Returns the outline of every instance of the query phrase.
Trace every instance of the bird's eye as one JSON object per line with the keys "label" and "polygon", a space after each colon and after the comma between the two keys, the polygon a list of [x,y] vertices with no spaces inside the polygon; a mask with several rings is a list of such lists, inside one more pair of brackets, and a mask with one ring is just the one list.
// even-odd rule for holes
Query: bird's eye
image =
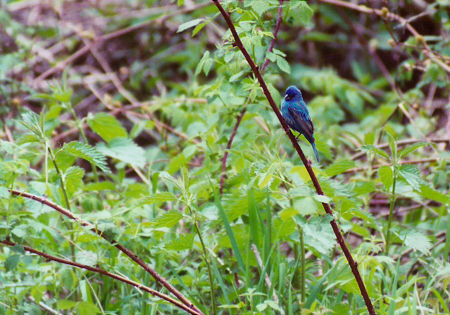
{"label": "bird's eye", "polygon": [[289,95],[286,95],[285,98],[285,100],[289,101],[291,98]]}

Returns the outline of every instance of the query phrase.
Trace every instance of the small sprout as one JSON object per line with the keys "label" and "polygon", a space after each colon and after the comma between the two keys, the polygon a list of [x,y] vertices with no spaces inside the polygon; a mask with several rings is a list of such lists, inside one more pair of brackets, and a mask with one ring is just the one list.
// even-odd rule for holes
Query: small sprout
{"label": "small sprout", "polygon": [[388,43],[391,47],[395,47],[396,45],[396,44],[395,40],[391,39],[390,40],[389,38]]}
{"label": "small sprout", "polygon": [[383,7],[381,11],[381,14],[383,18],[387,18],[389,13],[389,12],[388,8],[384,7]]}
{"label": "small sprout", "polygon": [[417,35],[416,34],[415,39],[418,44],[425,44],[425,40],[423,36],[419,35]]}

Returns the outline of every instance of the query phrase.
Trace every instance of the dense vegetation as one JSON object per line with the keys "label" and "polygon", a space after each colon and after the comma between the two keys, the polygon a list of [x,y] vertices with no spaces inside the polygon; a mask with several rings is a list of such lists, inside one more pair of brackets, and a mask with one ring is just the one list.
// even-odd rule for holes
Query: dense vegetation
{"label": "dense vegetation", "polygon": [[[193,314],[367,314],[365,301],[330,224],[334,218],[353,256],[377,314],[449,314],[450,248],[449,180],[448,153],[450,133],[449,86],[450,61],[448,0],[428,1],[411,0],[342,2],[337,0],[296,1],[252,0],[222,2],[246,50],[257,65],[275,102],[280,105],[285,88],[293,83],[301,88],[315,126],[316,143],[322,161],[316,163],[310,145],[300,136],[300,145],[310,162],[304,165],[274,113],[254,73],[213,1],[44,1],[8,0],[0,2],[0,214],[0,314],[180,314],[187,310]],[[311,166],[325,195],[318,194],[307,171]],[[322,203],[332,206],[333,215],[325,214]]]}

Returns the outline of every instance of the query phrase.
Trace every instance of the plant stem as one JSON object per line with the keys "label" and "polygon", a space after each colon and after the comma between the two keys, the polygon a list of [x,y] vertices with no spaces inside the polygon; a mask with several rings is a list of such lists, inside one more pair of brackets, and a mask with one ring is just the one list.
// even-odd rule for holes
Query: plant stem
{"label": "plant stem", "polygon": [[212,274],[210,263],[207,253],[205,244],[204,243],[203,238],[200,231],[197,220],[195,218],[194,220],[194,224],[197,234],[199,237],[201,244],[204,257],[205,263],[207,267],[209,280],[211,289],[211,301],[213,308],[212,313],[215,315],[217,314],[217,308],[216,301],[214,284]]}
{"label": "plant stem", "polygon": [[393,170],[393,175],[392,192],[390,200],[388,223],[386,235],[386,243],[385,252],[387,256],[389,252],[390,242],[390,238],[392,221],[395,204],[396,198],[396,179],[397,175],[396,172],[396,168],[394,165]]}
{"label": "plant stem", "polygon": [[[72,115],[74,119],[76,126],[80,133],[82,137],[85,144],[89,144],[86,135],[84,131],[83,125],[76,114],[72,104],[66,104],[69,108]],[[94,163],[90,162],[91,166],[94,176],[94,179],[97,183],[98,181],[98,174],[97,169]]]}
{"label": "plant stem", "polygon": [[302,306],[304,305],[305,301],[306,290],[305,281],[306,270],[305,269],[305,255],[304,236],[303,229],[299,226],[300,241],[301,259],[301,298]]}

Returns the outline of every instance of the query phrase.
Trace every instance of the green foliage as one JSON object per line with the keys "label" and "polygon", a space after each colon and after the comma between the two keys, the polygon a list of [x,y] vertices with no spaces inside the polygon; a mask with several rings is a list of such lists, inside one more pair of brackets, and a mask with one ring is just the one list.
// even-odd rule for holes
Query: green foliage
{"label": "green foliage", "polygon": [[[403,23],[321,2],[283,1],[281,28],[276,40],[273,35],[280,1],[221,1],[251,57],[261,69],[266,59],[270,61],[263,75],[272,96],[279,105],[285,88],[293,83],[301,88],[314,124],[317,147],[324,159],[318,164],[303,136],[299,141],[325,193],[318,196],[308,174],[273,113],[259,85],[214,4],[190,1],[130,1],[89,6],[82,2],[53,3],[34,10],[27,1],[5,1],[0,12],[0,241],[14,241],[17,246],[0,245],[0,302],[6,314],[43,313],[43,307],[70,314],[181,314],[176,307],[111,278],[48,260],[26,251],[24,245],[49,254],[107,270],[157,289],[161,288],[145,271],[96,234],[36,200],[11,195],[9,188],[43,197],[71,211],[103,232],[104,239],[126,246],[207,314],[357,314],[367,312],[354,277],[329,223],[335,219],[356,261],[377,314],[448,313],[449,196],[448,137],[448,39],[443,36],[449,19],[445,1],[437,1],[426,8],[420,2],[389,2],[388,11],[412,19],[411,25],[424,35],[412,36]],[[227,146],[239,115],[245,110],[229,151]],[[333,216],[324,214],[322,202],[332,206]],[[221,187],[224,152],[229,153]],[[274,39],[274,49],[267,51]]]}

